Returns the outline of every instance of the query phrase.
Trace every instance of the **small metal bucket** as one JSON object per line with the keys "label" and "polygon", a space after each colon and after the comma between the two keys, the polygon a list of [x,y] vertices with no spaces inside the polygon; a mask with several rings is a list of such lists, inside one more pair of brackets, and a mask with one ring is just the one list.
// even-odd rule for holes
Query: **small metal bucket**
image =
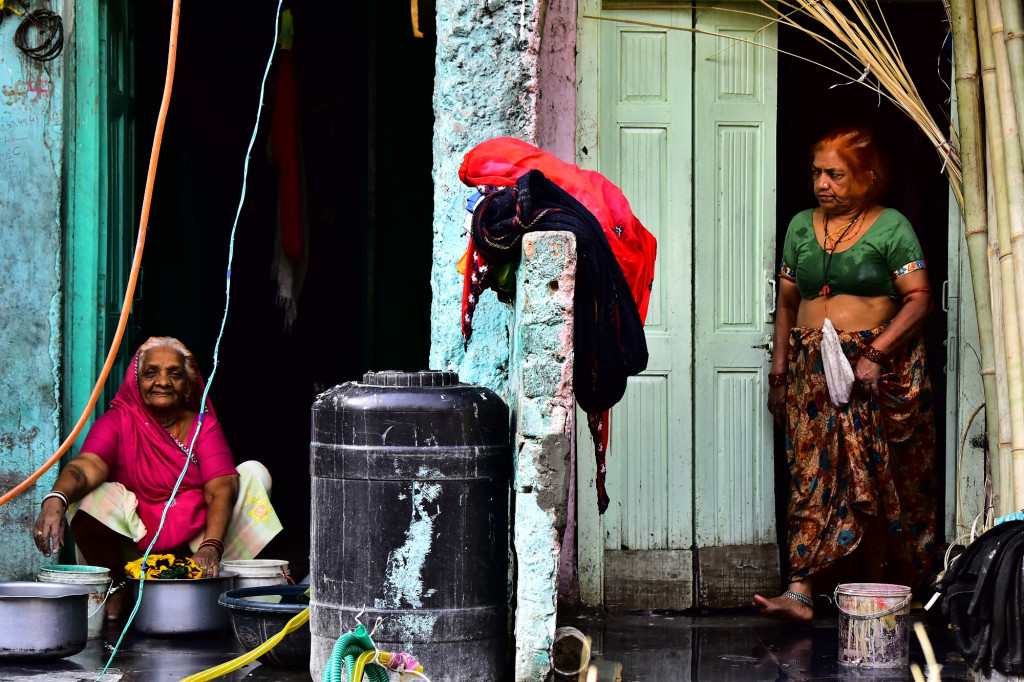
{"label": "small metal bucket", "polygon": [[834,594],[835,603],[839,611],[839,635],[838,662],[843,665],[870,668],[898,668],[907,666],[909,659],[909,641],[911,588],[900,585],[872,583],[850,583],[838,585]]}

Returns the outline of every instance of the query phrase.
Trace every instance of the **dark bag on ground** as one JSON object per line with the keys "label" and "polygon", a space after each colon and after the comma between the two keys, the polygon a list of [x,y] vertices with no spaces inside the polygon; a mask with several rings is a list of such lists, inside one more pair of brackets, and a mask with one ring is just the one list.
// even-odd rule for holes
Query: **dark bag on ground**
{"label": "dark bag on ground", "polygon": [[1024,521],[1007,521],[997,525],[973,541],[936,582],[936,590],[941,593],[940,606],[950,625],[953,639],[972,670],[986,672],[997,671],[1006,675],[1024,675],[1024,562]]}

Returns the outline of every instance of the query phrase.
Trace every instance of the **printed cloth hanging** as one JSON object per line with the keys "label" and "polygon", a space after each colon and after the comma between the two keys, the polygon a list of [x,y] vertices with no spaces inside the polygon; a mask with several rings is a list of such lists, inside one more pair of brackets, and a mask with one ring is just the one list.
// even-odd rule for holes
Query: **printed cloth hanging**
{"label": "printed cloth hanging", "polygon": [[297,68],[292,46],[294,32],[291,11],[286,9],[282,14],[282,27],[276,59],[277,63],[276,83],[271,112],[271,131],[269,143],[270,160],[278,169],[277,226],[271,275],[277,284],[277,305],[285,310],[285,328],[290,329],[297,316],[297,302],[302,289],[308,265],[308,227],[305,203],[305,182],[302,153],[302,141],[299,122],[299,112]]}
{"label": "printed cloth hanging", "polygon": [[[577,402],[588,415],[588,425],[594,438],[599,512],[603,513],[610,502],[605,487],[609,410],[624,394],[627,377],[646,369],[648,353],[642,326],[651,290],[656,244],[653,236],[635,219],[623,194],[600,174],[578,169],[526,143],[508,138],[499,138],[475,147],[466,157],[459,175],[468,185],[480,179],[479,189],[484,195],[474,209],[469,247],[465,257],[462,330],[467,343],[471,335],[473,310],[483,289],[493,285],[488,276],[492,269],[518,258],[522,235],[528,230],[561,230],[574,232],[580,257],[577,275],[574,334],[574,390]],[[595,207],[608,225],[602,224],[590,206],[531,165],[547,167]],[[505,156],[488,157],[488,151]]]}
{"label": "printed cloth hanging", "polygon": [[645,321],[653,282],[656,251],[656,239],[633,214],[628,201],[620,189],[601,174],[594,171],[584,170],[530,144],[512,137],[497,137],[479,144],[466,154],[458,173],[464,184],[473,187],[483,186],[502,187],[512,186],[528,170],[540,170],[547,179],[560,187],[586,207],[602,227],[635,301],[642,321]]}

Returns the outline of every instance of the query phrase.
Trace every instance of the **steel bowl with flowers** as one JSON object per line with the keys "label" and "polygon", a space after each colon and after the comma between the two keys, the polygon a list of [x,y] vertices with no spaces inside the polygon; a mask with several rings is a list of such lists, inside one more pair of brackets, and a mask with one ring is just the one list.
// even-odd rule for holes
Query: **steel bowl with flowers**
{"label": "steel bowl with flowers", "polygon": [[197,579],[202,577],[202,570],[190,557],[178,558],[172,554],[150,555],[124,565],[125,571],[127,577],[139,579],[142,574],[144,562],[146,567],[145,574],[145,579],[159,579],[163,580],[174,579]]}
{"label": "steel bowl with flowers", "polygon": [[133,601],[137,601],[141,590],[142,598],[132,624],[136,630],[149,635],[184,635],[225,631],[230,628],[230,616],[217,602],[220,595],[232,588],[236,573],[222,570],[217,577],[202,577],[202,572],[190,557],[178,558],[170,554],[147,556],[144,568],[141,559],[125,565],[126,580],[133,590]]}

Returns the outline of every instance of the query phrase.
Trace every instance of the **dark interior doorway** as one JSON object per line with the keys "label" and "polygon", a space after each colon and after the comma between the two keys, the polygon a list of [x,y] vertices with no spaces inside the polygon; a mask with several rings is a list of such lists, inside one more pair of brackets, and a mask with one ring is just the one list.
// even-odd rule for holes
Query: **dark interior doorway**
{"label": "dark interior doorway", "polygon": [[[936,428],[936,470],[938,481],[938,539],[943,533],[945,437],[946,378],[944,372],[947,317],[939,295],[947,276],[949,185],[941,172],[942,162],[931,142],[903,112],[869,88],[848,82],[840,76],[801,59],[781,54],[779,60],[777,243],[781,246],[789,221],[798,211],[816,205],[810,186],[810,146],[825,133],[840,126],[856,124],[870,126],[891,169],[890,187],[880,203],[900,210],[914,226],[925,253],[931,287],[937,304],[924,329],[933,386]],[[941,129],[949,122],[949,91],[951,47],[943,6],[938,2],[882,3],[883,12],[911,77]],[[782,27],[779,31],[779,50],[803,56],[847,73],[851,70],[802,32]],[[781,435],[776,431],[776,483],[777,514],[784,575],[788,574],[785,529],[785,518],[789,478]]]}
{"label": "dark interior doorway", "polygon": [[[386,3],[349,3],[311,0],[290,3],[295,17],[295,57],[308,230],[308,269],[293,325],[287,331],[272,266],[277,225],[277,169],[267,159],[278,59],[271,71],[260,124],[249,163],[247,193],[238,221],[231,272],[230,305],[211,396],[237,461],[262,460],[274,477],[273,500],[286,529],[261,556],[288,559],[298,579],[308,568],[310,496],[308,455],[310,408],[318,392],[377,368],[426,369],[429,342],[430,274],[432,231],[432,97],[435,46],[433,2],[420,2],[422,38],[413,38],[409,11],[396,11]],[[229,238],[241,191],[244,160],[258,109],[260,84],[273,39],[275,0],[228,0],[218,3],[182,6],[174,89],[163,142],[144,259],[141,297],[134,310],[138,337],[177,335],[195,354],[208,378],[224,307]],[[171,3],[134,3],[134,28],[137,189],[141,197],[166,66]]]}

